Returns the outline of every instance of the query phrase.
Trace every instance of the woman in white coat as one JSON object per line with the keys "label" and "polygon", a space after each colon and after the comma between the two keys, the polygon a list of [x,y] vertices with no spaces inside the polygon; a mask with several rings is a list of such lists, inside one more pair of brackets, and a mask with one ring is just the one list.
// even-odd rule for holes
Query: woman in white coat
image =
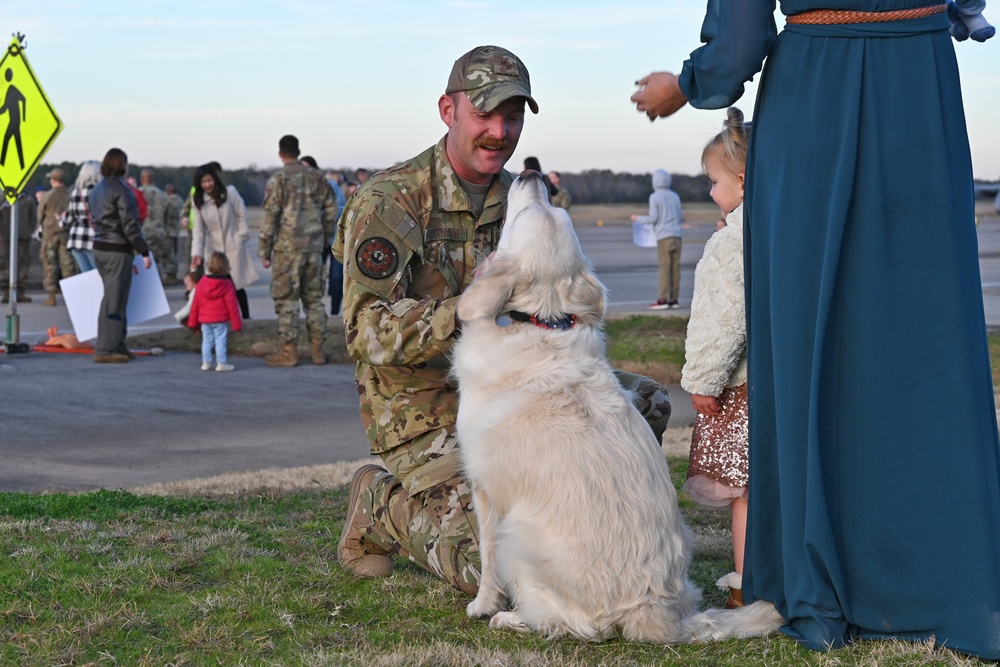
{"label": "woman in white coat", "polygon": [[194,179],[192,247],[191,270],[195,270],[201,266],[205,257],[215,251],[224,252],[230,261],[232,271],[231,276],[237,290],[237,295],[243,319],[249,319],[249,307],[245,287],[257,280],[258,274],[253,264],[253,259],[246,245],[249,239],[248,213],[244,202],[234,186],[224,186],[218,173],[209,165],[202,165],[196,170]]}

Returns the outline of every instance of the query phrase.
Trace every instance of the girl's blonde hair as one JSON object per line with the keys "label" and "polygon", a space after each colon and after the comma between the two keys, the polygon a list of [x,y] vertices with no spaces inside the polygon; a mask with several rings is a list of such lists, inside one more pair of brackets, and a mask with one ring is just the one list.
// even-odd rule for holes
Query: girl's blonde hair
{"label": "girl's blonde hair", "polygon": [[214,275],[227,275],[231,272],[229,260],[225,253],[217,251],[213,251],[209,258],[207,266],[207,272]]}
{"label": "girl's blonde hair", "polygon": [[727,118],[723,124],[723,130],[706,144],[701,157],[703,169],[708,156],[721,149],[723,158],[738,172],[744,172],[747,158],[750,123],[745,123],[742,111],[735,107],[728,107],[727,112]]}

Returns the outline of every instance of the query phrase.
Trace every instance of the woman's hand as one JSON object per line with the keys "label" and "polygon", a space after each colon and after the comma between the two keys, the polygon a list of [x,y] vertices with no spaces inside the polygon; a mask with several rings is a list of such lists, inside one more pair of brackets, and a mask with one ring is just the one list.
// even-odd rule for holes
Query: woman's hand
{"label": "woman's hand", "polygon": [[687,100],[679,86],[677,76],[668,72],[655,72],[637,81],[636,85],[642,88],[629,98],[635,103],[638,111],[645,112],[651,121],[659,117],[668,117],[680,109],[686,104]]}
{"label": "woman's hand", "polygon": [[191,263],[190,268],[191,271],[195,271],[199,267],[201,266],[203,259],[201,256],[193,255],[191,259]]}

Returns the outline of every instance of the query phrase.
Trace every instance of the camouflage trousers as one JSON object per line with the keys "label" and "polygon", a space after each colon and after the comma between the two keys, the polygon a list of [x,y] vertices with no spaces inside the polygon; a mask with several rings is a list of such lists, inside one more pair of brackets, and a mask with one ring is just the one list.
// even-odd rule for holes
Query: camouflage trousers
{"label": "camouflage trousers", "polygon": [[[362,511],[373,519],[366,531],[365,542],[406,558],[470,595],[477,594],[481,567],[478,539],[478,523],[472,507],[471,487],[463,478],[454,426],[448,426],[422,435],[381,455],[387,473],[375,475],[367,490],[362,490]],[[649,378],[619,371],[616,375],[622,386],[633,393],[635,407],[643,414],[660,442],[671,413],[671,405],[665,388]],[[428,456],[431,451],[444,453],[437,457]]]}
{"label": "camouflage trousers", "polygon": [[176,246],[174,238],[165,234],[147,234],[146,238],[150,251],[155,260],[156,264],[161,280],[165,280],[168,277],[176,278],[178,268],[176,254]]}
{"label": "camouflage trousers", "polygon": [[389,472],[374,477],[365,496],[364,512],[373,519],[367,532],[366,541],[407,559],[472,596],[478,591],[480,572],[477,522],[472,507],[471,489],[461,476],[457,453],[424,465],[438,468],[436,476],[445,478],[437,483],[407,492],[403,481],[421,472],[415,462],[426,458],[423,454],[436,442],[446,439],[455,445],[456,437],[452,426],[423,434],[401,446],[382,454],[383,463]]}
{"label": "camouflage trousers", "polygon": [[[31,237],[17,240],[17,289],[19,293],[24,291],[27,282],[30,266],[31,256],[30,247]],[[9,291],[10,273],[9,261],[10,255],[10,239],[0,236],[0,281],[4,292]]]}
{"label": "camouflage trousers", "polygon": [[79,272],[77,264],[67,246],[68,238],[68,231],[61,231],[47,236],[43,240],[41,252],[44,270],[44,287],[47,292],[52,292],[58,289],[58,277],[67,278],[75,275]]}
{"label": "camouflage trousers", "polygon": [[615,376],[621,386],[633,394],[633,403],[636,408],[643,416],[653,431],[658,443],[662,444],[662,437],[667,427],[671,414],[672,406],[666,389],[656,381],[641,375],[615,370]]}
{"label": "camouflage trousers", "polygon": [[190,231],[183,236],[183,241],[182,241],[184,248],[180,259],[186,273],[189,269],[191,260],[191,253],[192,237]]}
{"label": "camouflage trousers", "polygon": [[146,241],[149,245],[149,251],[156,260],[156,268],[160,273],[160,280],[166,280],[168,277],[177,279],[177,244],[172,236],[168,234],[151,234],[146,237]]}
{"label": "camouflage trousers", "polygon": [[324,341],[327,333],[327,317],[322,300],[324,293],[322,253],[318,252],[274,252],[272,257],[270,294],[274,301],[277,317],[278,335],[283,344],[295,344],[297,337],[297,326],[301,302],[306,318],[310,341]]}

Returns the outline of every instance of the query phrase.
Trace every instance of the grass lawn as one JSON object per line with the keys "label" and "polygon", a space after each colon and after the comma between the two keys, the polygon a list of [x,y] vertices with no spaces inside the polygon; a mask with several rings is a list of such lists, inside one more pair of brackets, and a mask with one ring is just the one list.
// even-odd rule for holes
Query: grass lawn
{"label": "grass lawn", "polygon": [[[867,642],[826,654],[807,651],[785,637],[668,647],[616,642],[589,644],[490,630],[484,621],[467,619],[463,609],[471,599],[408,563],[397,562],[395,575],[381,580],[356,580],[340,571],[334,555],[347,504],[344,487],[317,484],[310,490],[279,491],[263,486],[225,492],[194,489],[182,495],[146,495],[110,490],[78,495],[0,494],[0,665],[320,665],[537,667],[566,666],[696,665],[706,667],[796,665],[836,666],[987,665],[925,643]],[[643,316],[609,321],[609,353],[615,364],[676,384],[683,358],[684,317]],[[697,507],[682,498],[682,511],[698,538],[691,576],[704,589],[706,605],[721,606],[725,597],[713,582],[732,568],[728,513]],[[687,458],[669,458],[676,485],[683,481]],[[245,341],[247,351],[255,344],[252,332]],[[1000,340],[991,335],[991,351]]]}

